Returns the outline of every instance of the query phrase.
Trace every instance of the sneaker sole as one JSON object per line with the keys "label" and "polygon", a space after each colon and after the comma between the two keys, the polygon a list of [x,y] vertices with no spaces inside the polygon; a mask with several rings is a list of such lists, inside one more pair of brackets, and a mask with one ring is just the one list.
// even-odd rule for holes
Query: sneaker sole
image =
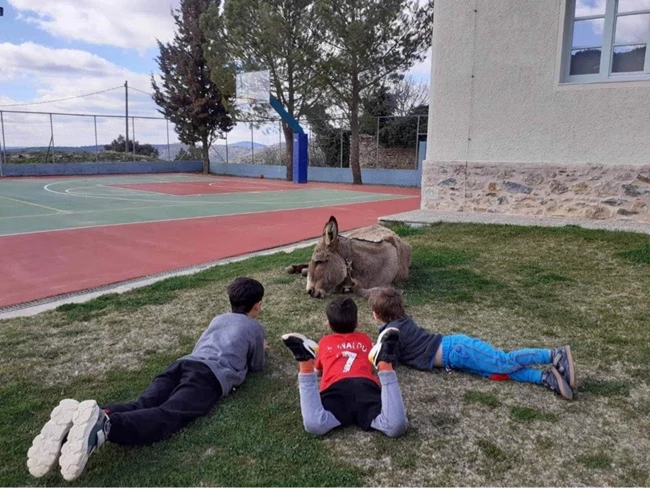
{"label": "sneaker sole", "polygon": [[27,464],[30,474],[35,477],[39,478],[47,474],[55,465],[60,455],[63,442],[73,424],[73,416],[79,405],[78,401],[71,399],[65,399],[60,402],[58,406],[54,408],[50,416],[50,420],[44,425],[40,433],[34,439],[31,446],[28,451],[28,457]]}
{"label": "sneaker sole", "polygon": [[68,439],[61,449],[61,454],[59,461],[63,478],[67,481],[71,481],[77,478],[84,470],[88,460],[89,455],[88,448],[88,438],[90,433],[97,421],[100,410],[95,400],[88,400],[80,403],[74,415],[73,421],[73,425],[68,434]]}
{"label": "sneaker sole", "polygon": [[566,353],[569,366],[569,385],[572,389],[575,388],[575,372],[573,360],[570,346],[566,346]]}
{"label": "sneaker sole", "polygon": [[386,329],[379,335],[377,340],[377,344],[381,344],[381,341],[382,343],[384,337],[392,331],[397,331],[399,335],[399,329],[391,327]]}
{"label": "sneaker sole", "polygon": [[302,343],[303,347],[307,350],[313,353],[313,359],[315,359],[318,351],[318,344],[312,340],[301,334],[297,333],[292,333],[288,334],[283,334],[281,337],[286,346],[285,341],[294,338],[296,338],[303,342]]}
{"label": "sneaker sole", "polygon": [[[378,337],[377,342],[371,349],[367,357],[374,366],[374,360],[381,347],[383,341],[383,337],[395,330],[399,333],[399,329],[393,328],[389,328],[382,331]],[[397,343],[399,340],[399,335],[397,335]]]}
{"label": "sneaker sole", "polygon": [[568,400],[573,400],[573,392],[569,385],[560,373],[554,366],[550,370],[555,377],[557,381],[560,391],[562,397]]}

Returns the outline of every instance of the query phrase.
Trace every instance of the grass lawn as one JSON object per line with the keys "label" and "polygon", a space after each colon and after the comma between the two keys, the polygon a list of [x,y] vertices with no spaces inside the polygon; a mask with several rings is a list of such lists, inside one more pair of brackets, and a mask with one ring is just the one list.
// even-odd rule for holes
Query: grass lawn
{"label": "grass lawn", "polygon": [[[421,326],[446,334],[463,333],[480,337],[501,348],[572,346],[577,372],[577,395],[572,403],[538,385],[493,381],[460,373],[421,372],[399,367],[398,374],[410,421],[408,433],[398,440],[353,428],[339,429],[319,439],[303,431],[297,389],[297,366],[279,338],[283,332],[298,331],[317,339],[326,333],[323,301],[310,300],[304,290],[304,278],[285,274],[283,266],[309,258],[309,249],[220,266],[192,276],[174,278],[122,295],[110,295],[85,304],[71,305],[34,317],[0,321],[0,485],[63,485],[58,470],[39,481],[30,477],[25,464],[27,449],[52,409],[61,398],[94,399],[100,402],[131,401],[170,361],[189,352],[213,316],[227,310],[226,284],[237,275],[248,275],[263,281],[267,292],[261,317],[271,347],[265,372],[253,375],[207,417],[199,420],[172,439],[149,447],[129,448],[108,444],[91,457],[85,473],[75,484],[88,486],[145,485],[244,485],[251,486],[452,485],[650,485],[650,236],[585,230],[447,224],[421,229],[397,229],[414,246],[410,280],[400,285],[406,292],[407,310]],[[376,338],[377,331],[366,303],[360,301],[360,329]]]}

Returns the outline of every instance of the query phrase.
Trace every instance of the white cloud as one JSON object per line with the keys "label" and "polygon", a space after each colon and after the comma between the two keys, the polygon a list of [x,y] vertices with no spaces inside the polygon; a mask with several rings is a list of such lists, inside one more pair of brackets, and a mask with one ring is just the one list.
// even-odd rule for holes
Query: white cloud
{"label": "white cloud", "polygon": [[170,11],[172,7],[177,8],[180,0],[9,0],[10,4],[19,12],[21,20],[31,23],[57,37],[69,40],[81,41],[93,44],[115,46],[143,51],[156,45],[156,38],[162,41],[167,41],[173,36],[174,24]]}
{"label": "white cloud", "polygon": [[[0,82],[22,83],[36,91],[37,95],[31,102],[46,102],[123,86],[126,79],[131,86],[150,92],[150,79],[148,75],[134,73],[86,51],[67,49],[54,49],[29,42],[18,45],[7,43],[0,44]],[[124,90],[120,88],[100,94],[58,102],[23,106],[5,106],[22,102],[2,97],[0,101],[0,110],[19,111],[97,114],[124,114]],[[4,113],[7,146],[46,145],[49,141],[49,116]],[[56,142],[60,145],[85,145],[94,143],[94,122],[92,118],[54,116]],[[130,115],[162,116],[156,111],[156,106],[149,96],[130,90],[129,95],[129,105]],[[98,140],[105,143],[125,131],[125,120],[100,117],[98,121]],[[166,122],[162,121],[136,122],[136,134],[155,136],[158,141],[166,143]],[[139,132],[137,124],[142,125]]]}
{"label": "white cloud", "polygon": [[[55,49],[29,42],[22,44],[0,43],[0,82],[22,83],[35,89],[38,97],[28,102],[45,102],[122,86],[127,79],[129,86],[151,92],[149,75],[135,73],[116,65],[97,55],[82,50],[66,49]],[[97,138],[99,144],[106,144],[119,135],[125,133],[125,117],[113,118],[100,115],[123,115],[125,110],[124,89],[120,88],[105,93],[58,102],[24,106],[5,106],[22,102],[0,94],[0,110],[4,111],[4,126],[7,147],[23,147],[48,146],[51,135],[49,115],[32,112],[97,114]],[[83,146],[95,144],[94,117],[80,117],[53,115],[55,146]],[[164,145],[167,141],[167,124],[165,120],[149,120],[136,118],[135,136],[138,141]],[[162,117],[151,97],[129,89],[129,116],[143,116]],[[254,141],[264,144],[276,144],[278,140],[278,128],[273,124],[271,131],[259,129],[254,130]],[[229,143],[251,140],[250,127],[240,123],[228,136]],[[170,143],[179,142],[170,123]],[[129,133],[132,138],[133,126],[129,123]],[[31,113],[12,113],[7,111],[26,111]]]}
{"label": "white cloud", "polygon": [[604,15],[605,13],[606,4],[607,0],[577,0],[576,5],[575,11],[576,17],[582,17],[594,15]]}

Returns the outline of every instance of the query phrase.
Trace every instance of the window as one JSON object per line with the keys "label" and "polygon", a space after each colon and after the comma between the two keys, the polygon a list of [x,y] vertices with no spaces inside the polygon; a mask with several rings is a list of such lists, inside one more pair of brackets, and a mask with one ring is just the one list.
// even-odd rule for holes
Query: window
{"label": "window", "polygon": [[567,15],[565,32],[564,65],[564,82],[593,82],[650,79],[650,4],[650,0],[567,0]]}

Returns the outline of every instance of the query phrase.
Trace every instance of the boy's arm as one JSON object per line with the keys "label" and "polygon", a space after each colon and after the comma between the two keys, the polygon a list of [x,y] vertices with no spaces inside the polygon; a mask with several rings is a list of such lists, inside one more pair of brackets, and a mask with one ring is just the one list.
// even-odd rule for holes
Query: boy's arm
{"label": "boy's arm", "polygon": [[256,334],[255,341],[253,347],[252,356],[249,362],[249,367],[252,372],[260,371],[263,369],[265,361],[265,351],[268,347],[268,346],[264,338],[264,332],[260,330],[260,333]]}

